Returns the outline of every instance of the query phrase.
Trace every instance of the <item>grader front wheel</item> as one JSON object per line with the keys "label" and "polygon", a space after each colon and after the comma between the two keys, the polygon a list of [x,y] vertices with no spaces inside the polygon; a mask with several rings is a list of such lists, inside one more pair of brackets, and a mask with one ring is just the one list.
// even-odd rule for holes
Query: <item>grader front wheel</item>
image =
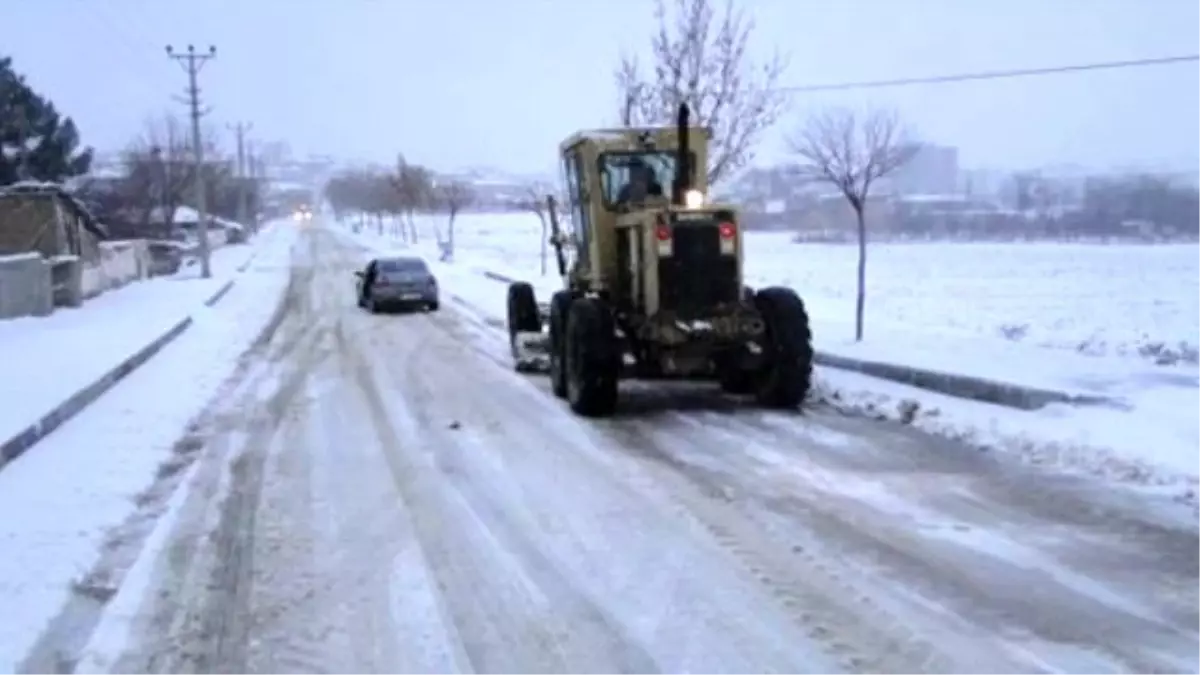
{"label": "grader front wheel", "polygon": [[525,356],[522,352],[519,340],[519,334],[540,333],[542,329],[542,323],[533,286],[526,282],[514,282],[509,285],[507,295],[507,327],[509,335],[511,354],[514,360],[515,366],[518,371],[526,370]]}

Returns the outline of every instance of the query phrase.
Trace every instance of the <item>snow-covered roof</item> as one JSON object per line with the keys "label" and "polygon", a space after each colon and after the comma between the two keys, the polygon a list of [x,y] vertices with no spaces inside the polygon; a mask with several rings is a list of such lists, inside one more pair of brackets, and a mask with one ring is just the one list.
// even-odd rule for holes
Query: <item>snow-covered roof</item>
{"label": "snow-covered roof", "polygon": [[629,138],[627,129],[599,129],[586,131],[580,133],[581,137],[589,140],[605,142],[606,141],[621,141]]}
{"label": "snow-covered roof", "polygon": [[231,230],[242,231],[245,229],[243,225],[234,221],[227,219],[218,217],[214,217],[213,220],[223,228]]}
{"label": "snow-covered roof", "polygon": [[192,207],[181,205],[176,208],[173,215],[173,222],[178,223],[196,223],[200,222],[200,216],[198,211]]}

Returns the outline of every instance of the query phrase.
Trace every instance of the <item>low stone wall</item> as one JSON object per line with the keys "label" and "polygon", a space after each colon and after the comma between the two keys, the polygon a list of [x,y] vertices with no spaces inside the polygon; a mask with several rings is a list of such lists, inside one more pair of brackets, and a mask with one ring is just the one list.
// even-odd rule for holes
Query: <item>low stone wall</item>
{"label": "low stone wall", "polygon": [[0,256],[0,320],[28,316],[46,316],[53,312],[54,304],[51,266],[39,252]]}
{"label": "low stone wall", "polygon": [[121,287],[132,281],[148,277],[151,263],[147,244],[143,239],[102,243],[100,247],[101,255],[98,261],[84,265],[81,278],[82,294],[85,299],[93,297],[106,291]]}

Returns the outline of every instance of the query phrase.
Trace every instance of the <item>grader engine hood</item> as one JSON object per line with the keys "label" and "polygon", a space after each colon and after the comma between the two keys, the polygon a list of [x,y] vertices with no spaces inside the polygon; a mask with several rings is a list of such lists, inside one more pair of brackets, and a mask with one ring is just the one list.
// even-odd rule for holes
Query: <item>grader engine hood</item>
{"label": "grader engine hood", "polygon": [[738,225],[731,212],[715,210],[709,211],[688,210],[666,212],[656,220],[655,237],[657,253],[659,309],[684,318],[708,317],[718,307],[735,305],[740,301],[741,290]]}

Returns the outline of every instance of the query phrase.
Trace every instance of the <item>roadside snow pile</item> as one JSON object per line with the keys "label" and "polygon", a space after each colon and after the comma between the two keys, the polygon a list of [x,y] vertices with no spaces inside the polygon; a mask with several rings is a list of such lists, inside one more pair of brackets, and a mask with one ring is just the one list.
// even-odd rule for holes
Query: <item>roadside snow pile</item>
{"label": "roadside snow pile", "polygon": [[1011,452],[1029,463],[1098,477],[1164,494],[1196,507],[1200,456],[1200,421],[1196,413],[1199,400],[1195,383],[1174,392],[1148,390],[1126,410],[1115,407],[1081,407],[1053,404],[1036,411],[1020,411],[943,395],[846,371],[825,368],[817,370],[811,401],[850,413],[911,425],[928,432],[956,440],[980,450]]}

